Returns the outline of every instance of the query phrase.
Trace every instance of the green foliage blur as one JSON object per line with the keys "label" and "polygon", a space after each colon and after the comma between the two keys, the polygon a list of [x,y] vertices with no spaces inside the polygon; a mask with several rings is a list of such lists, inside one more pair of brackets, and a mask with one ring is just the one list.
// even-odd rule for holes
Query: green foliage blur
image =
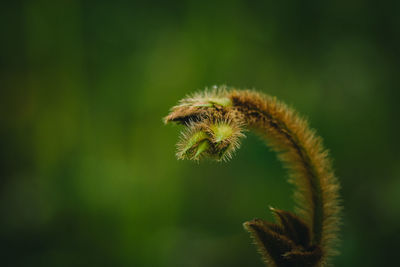
{"label": "green foliage blur", "polygon": [[334,266],[396,266],[400,244],[400,169],[399,122],[400,30],[399,1],[199,1],[50,1],[5,1],[0,4],[1,41],[0,48],[0,266],[136,266],[140,267],[169,266],[217,267],[222,266],[264,266],[241,223],[256,217],[272,220],[267,206],[293,210],[292,188],[286,181],[287,175],[276,158],[255,135],[249,133],[233,160],[227,163],[177,161],[174,154],[180,126],[163,125],[162,118],[185,95],[216,84],[255,89],[278,97],[309,118],[311,124],[323,138],[332,155],[336,172],[341,181],[344,210],[340,255],[333,260]]}

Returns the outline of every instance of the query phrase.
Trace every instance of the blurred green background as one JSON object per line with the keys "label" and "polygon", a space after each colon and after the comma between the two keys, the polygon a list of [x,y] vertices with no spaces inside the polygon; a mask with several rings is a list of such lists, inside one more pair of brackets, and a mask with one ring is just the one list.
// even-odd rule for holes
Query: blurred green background
{"label": "blurred green background", "polygon": [[332,261],[337,266],[393,266],[397,264],[400,238],[400,168],[399,123],[400,29],[399,2],[347,1],[88,1],[4,1],[0,9],[1,36],[0,53],[0,256],[1,266],[264,266],[248,235],[242,228],[242,223],[255,217],[271,219],[267,205],[292,210],[291,186],[286,182],[286,175],[276,158],[255,135],[250,134],[233,160],[224,164],[209,162],[196,163],[176,160],[174,153],[180,127],[163,125],[162,118],[175,103],[187,94],[215,84],[225,84],[239,88],[253,88],[278,97],[309,118],[311,124],[323,138],[333,157],[336,172],[341,182],[344,207],[341,254]]}

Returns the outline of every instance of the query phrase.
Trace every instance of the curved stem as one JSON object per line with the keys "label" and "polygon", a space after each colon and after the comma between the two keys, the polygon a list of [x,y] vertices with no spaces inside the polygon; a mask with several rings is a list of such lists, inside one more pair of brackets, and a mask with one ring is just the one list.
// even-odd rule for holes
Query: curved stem
{"label": "curved stem", "polygon": [[206,93],[187,98],[181,101],[179,105],[174,107],[169,115],[165,118],[166,122],[173,121],[186,125],[189,130],[185,133],[179,145],[178,157],[198,160],[202,155],[211,156],[220,160],[231,156],[232,152],[239,146],[238,140],[242,135],[241,130],[243,126],[254,129],[266,139],[269,146],[278,153],[280,159],[290,171],[290,182],[296,186],[295,196],[297,211],[301,218],[289,212],[272,209],[279,223],[273,224],[257,219],[245,223],[245,227],[252,234],[266,262],[274,266],[318,266],[325,265],[327,258],[335,253],[333,247],[337,237],[340,207],[339,203],[339,185],[337,179],[333,173],[327,150],[323,148],[321,139],[308,126],[307,122],[284,104],[271,97],[251,91],[234,90],[229,92],[223,90],[215,92]]}
{"label": "curved stem", "polygon": [[247,125],[260,133],[270,142],[273,149],[280,153],[280,157],[291,171],[291,182],[297,185],[296,199],[301,213],[311,229],[312,244],[328,248],[335,239],[334,234],[337,230],[340,207],[338,203],[338,194],[339,186],[336,178],[333,173],[327,151],[323,148],[321,140],[308,126],[306,121],[297,115],[285,105],[275,99],[251,91],[234,91],[229,94],[233,107],[245,121]]}

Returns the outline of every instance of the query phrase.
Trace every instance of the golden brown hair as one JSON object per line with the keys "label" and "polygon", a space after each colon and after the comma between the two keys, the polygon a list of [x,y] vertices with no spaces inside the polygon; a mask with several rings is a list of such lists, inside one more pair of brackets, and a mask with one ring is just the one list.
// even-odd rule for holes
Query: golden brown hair
{"label": "golden brown hair", "polygon": [[266,139],[269,146],[278,153],[279,158],[290,172],[290,182],[296,186],[295,198],[296,206],[296,214],[276,209],[271,209],[277,220],[276,224],[257,219],[244,223],[244,227],[250,232],[265,262],[271,266],[326,266],[328,258],[336,253],[334,248],[336,243],[339,224],[339,215],[341,208],[339,204],[339,184],[333,172],[327,150],[323,149],[322,140],[309,127],[307,122],[286,105],[272,97],[252,91],[244,90],[228,90],[223,86],[213,90],[191,96],[181,100],[177,106],[173,107],[170,114],[165,118],[165,122],[174,122],[185,125],[188,129],[183,136],[178,147],[178,158],[199,159],[206,156],[221,160],[229,158],[239,146],[239,140],[245,127],[253,129]]}

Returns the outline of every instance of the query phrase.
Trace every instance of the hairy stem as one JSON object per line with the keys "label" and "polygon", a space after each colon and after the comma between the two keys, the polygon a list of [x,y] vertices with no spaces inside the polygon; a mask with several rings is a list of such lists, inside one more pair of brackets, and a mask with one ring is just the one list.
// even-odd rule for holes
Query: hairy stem
{"label": "hairy stem", "polygon": [[[233,101],[233,108],[238,110],[248,126],[263,134],[269,141],[275,142],[274,147],[278,152],[284,150],[288,153],[292,153],[295,155],[287,155],[283,156],[297,158],[298,161],[285,160],[288,165],[287,167],[294,170],[301,169],[300,177],[295,176],[300,174],[294,174],[294,179],[306,179],[306,181],[298,181],[308,185],[302,188],[308,196],[310,200],[308,209],[308,218],[304,218],[311,223],[312,227],[313,244],[320,244],[323,229],[324,207],[324,191],[321,187],[321,182],[323,173],[317,173],[315,166],[322,163],[317,157],[311,158],[313,154],[308,151],[305,138],[311,134],[303,131],[311,131],[304,126],[305,122],[291,112],[281,104],[277,105],[276,100],[271,98],[264,97],[258,94],[250,93],[246,91],[234,91],[230,96]],[[302,128],[299,136],[299,128]],[[302,197],[307,199],[307,196]]]}
{"label": "hairy stem", "polygon": [[[300,217],[289,212],[272,209],[280,224],[272,224],[258,219],[245,223],[245,227],[253,236],[265,261],[273,266],[321,266],[326,264],[327,258],[335,253],[333,247],[336,240],[338,231],[340,206],[338,202],[339,196],[339,184],[332,170],[327,151],[323,148],[321,138],[315,135],[314,131],[309,128],[307,122],[284,104],[271,97],[251,91],[234,90],[230,91],[220,90],[184,99],[166,118],[166,122],[173,121],[186,125],[190,130],[185,134],[179,147],[185,147],[179,153],[180,158],[198,159],[201,155],[217,157],[217,159],[224,159],[232,154],[233,150],[239,146],[238,139],[243,135],[241,131],[243,127],[253,129],[266,139],[268,145],[276,151],[290,173],[290,182],[296,186],[295,196],[297,211]],[[198,138],[200,132],[202,139]]]}

